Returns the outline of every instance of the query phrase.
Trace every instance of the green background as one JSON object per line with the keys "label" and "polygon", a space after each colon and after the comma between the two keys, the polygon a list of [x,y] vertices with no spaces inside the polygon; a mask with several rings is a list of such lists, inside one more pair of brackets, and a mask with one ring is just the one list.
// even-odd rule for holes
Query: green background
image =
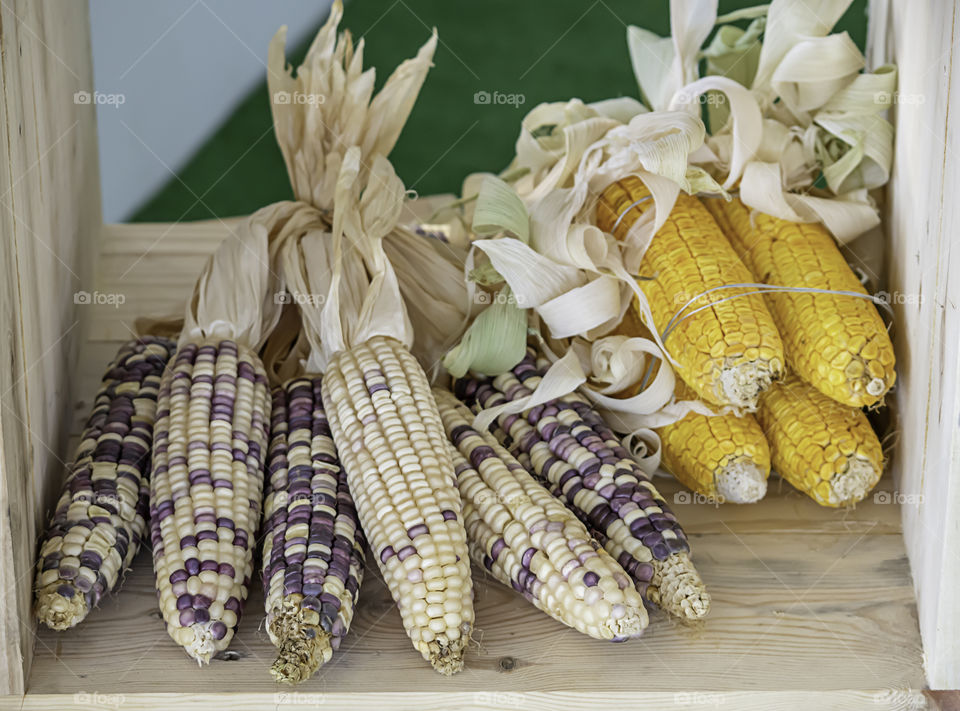
{"label": "green background", "polygon": [[[579,97],[586,102],[619,96],[638,96],[626,46],[626,25],[640,25],[663,35],[670,33],[667,0],[597,0],[582,2],[539,0],[353,0],[347,3],[342,25],[366,40],[365,65],[377,67],[378,87],[401,60],[413,56],[434,26],[438,28],[440,43],[424,88],[390,160],[408,187],[422,194],[459,191],[464,176],[479,170],[500,171],[509,161],[522,117],[538,103]],[[273,134],[265,80],[239,105],[236,111],[171,181],[138,211],[132,221],[181,221],[247,214],[264,205],[293,197]],[[856,0],[835,29],[846,30],[862,49],[866,32],[866,0]],[[473,95],[479,91],[524,95],[522,106],[475,104]],[[756,4],[755,0],[720,0],[720,14]],[[289,61],[296,67],[307,45],[289,52]]]}

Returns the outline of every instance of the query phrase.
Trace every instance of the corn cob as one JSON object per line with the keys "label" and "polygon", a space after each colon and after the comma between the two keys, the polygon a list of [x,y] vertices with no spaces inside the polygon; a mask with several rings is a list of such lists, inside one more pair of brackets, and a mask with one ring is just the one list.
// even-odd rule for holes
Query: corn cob
{"label": "corn cob", "polygon": [[[748,413],[741,417],[731,414],[711,416],[690,412],[683,419],[657,430],[661,440],[661,466],[689,488],[711,499],[733,503],[754,503],[765,496],[770,468],[770,453],[764,433],[754,416]],[[678,380],[675,393],[678,400],[694,399],[696,395]]]}
{"label": "corn cob", "polygon": [[621,641],[640,635],[649,620],[641,597],[620,565],[595,543],[581,521],[541,486],[490,433],[480,433],[472,427],[472,413],[449,392],[434,390],[450,445],[462,501],[471,557],[499,581],[514,588],[539,609],[563,623],[594,638]]}
{"label": "corn cob", "polygon": [[474,618],[468,549],[461,508],[447,439],[426,375],[408,350],[394,338],[378,336],[335,354],[325,371],[322,392],[332,431],[363,526],[384,577],[398,607],[406,631],[416,647],[438,672],[449,675],[462,669],[464,650],[471,634]]}
{"label": "corn cob", "polygon": [[349,629],[362,580],[364,561],[363,538],[352,497],[339,462],[322,403],[320,377],[300,377],[274,389],[267,487],[264,503],[263,581],[268,634],[280,653],[270,672],[277,681],[296,683],[308,679],[323,664],[329,661]]}
{"label": "corn cob", "polygon": [[[879,403],[895,381],[893,345],[875,306],[867,300],[847,295],[784,292],[767,294],[766,299],[784,342],[786,361],[789,367],[823,393],[850,407],[870,406]],[[757,281],[772,285],[867,293],[847,263],[829,232],[819,223],[799,224],[753,212],[737,198],[731,201],[706,198],[705,204]]]}
{"label": "corn cob", "polygon": [[35,612],[38,620],[52,629],[65,630],[81,622],[107,592],[118,588],[121,576],[137,554],[146,528],[150,450],[157,409],[157,392],[161,376],[176,346],[173,342],[162,338],[144,337],[124,344],[104,375],[49,527],[42,540],[37,564]]}
{"label": "corn cob", "polygon": [[155,432],[150,495],[150,510],[154,565],[160,608],[170,636],[201,664],[227,647],[237,627],[243,602],[246,598],[253,567],[253,540],[259,521],[271,402],[264,368],[256,355],[232,341],[223,340],[198,344],[182,344],[161,383]]}
{"label": "corn cob", "polygon": [[[665,345],[678,364],[677,373],[703,399],[713,404],[755,408],[758,394],[782,376],[784,358],[782,341],[760,294],[723,300],[749,289],[725,288],[704,292],[727,284],[750,283],[752,278],[702,204],[694,197],[681,193],[669,217],[651,241],[640,265],[641,274],[653,278],[638,283],[649,301],[655,327],[665,339]],[[601,194],[597,208],[597,225],[620,239],[624,238],[632,225],[652,204],[649,192],[638,178],[631,176],[611,185]],[[691,299],[697,299],[681,315],[675,317]],[[691,314],[692,310],[708,304],[714,305]]]}
{"label": "corn cob", "polygon": [[761,398],[758,419],[767,434],[774,469],[792,485],[807,494],[821,505],[835,507],[852,505],[864,498],[880,478],[883,468],[883,454],[881,445],[863,411],[843,405],[824,395],[794,374],[789,375]]}
{"label": "corn cob", "polygon": [[[630,575],[641,595],[669,613],[686,619],[697,619],[707,614],[710,599],[689,557],[689,546],[684,532],[656,488],[589,403],[574,393],[523,413],[499,415],[494,433],[505,447],[584,522],[590,532]],[[454,393],[467,404],[479,408],[488,408],[531,395],[549,364],[537,362],[531,351],[514,369],[495,378],[464,378],[455,382]]]}
{"label": "corn cob", "polygon": [[[762,499],[766,492],[770,468],[769,448],[764,434],[752,413],[745,413],[741,418],[731,414],[709,417],[691,411],[683,419],[657,430],[661,440],[661,466],[687,487],[709,498],[734,503],[751,503]],[[647,330],[634,310],[628,310],[614,332],[621,335],[635,335],[646,336]],[[679,378],[675,386],[676,400],[693,400],[698,396]],[[624,397],[634,396],[639,388],[635,387],[623,392]]]}

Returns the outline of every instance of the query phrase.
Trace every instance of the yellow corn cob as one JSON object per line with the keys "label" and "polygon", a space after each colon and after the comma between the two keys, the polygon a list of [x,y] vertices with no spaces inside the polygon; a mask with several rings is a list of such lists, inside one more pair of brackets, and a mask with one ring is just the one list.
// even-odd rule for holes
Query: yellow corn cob
{"label": "yellow corn cob", "polygon": [[862,411],[841,404],[821,393],[792,373],[761,397],[757,418],[767,435],[774,469],[791,484],[807,494],[821,505],[834,507],[851,505],[864,498],[880,478],[883,467],[883,454],[881,444]]}
{"label": "yellow corn cob", "polygon": [[378,336],[335,355],[323,376],[322,395],[331,429],[365,533],[401,615],[405,630],[418,650],[440,673],[451,674],[463,668],[463,655],[474,621],[469,555],[460,500],[448,442],[434,397],[423,369],[405,347],[393,338]]}
{"label": "yellow corn cob", "polygon": [[[752,503],[763,498],[766,492],[770,468],[769,448],[763,432],[753,415],[746,413],[742,418],[731,414],[711,417],[691,412],[679,421],[657,430],[661,440],[661,465],[685,486],[710,498],[733,503]],[[613,333],[620,335],[649,337],[649,331],[642,323],[635,311],[631,309],[625,315]],[[678,378],[675,388],[676,400],[698,399],[696,393]],[[634,396],[639,390],[639,385],[621,393],[623,397]]]}
{"label": "yellow corn cob", "polygon": [[[661,440],[662,466],[684,485],[710,498],[732,503],[752,503],[761,500],[766,492],[770,466],[770,453],[763,431],[753,415],[749,414],[740,417],[730,414],[707,416],[692,412],[680,420],[657,430]],[[687,387],[678,381],[676,391],[677,399],[693,399],[696,395]]]}
{"label": "yellow corn cob", "polygon": [[[656,329],[662,334],[675,314],[691,299],[697,299],[684,313],[707,304],[714,304],[681,321],[667,336],[666,346],[679,365],[678,373],[701,398],[715,404],[755,408],[758,394],[781,376],[784,362],[783,345],[761,295],[722,300],[748,289],[724,288],[704,294],[706,290],[727,284],[752,282],[753,279],[706,210],[696,198],[681,193],[671,214],[652,240],[641,264],[641,274],[653,278],[639,283],[649,302]],[[653,206],[652,200],[636,203],[650,195],[640,179],[631,176],[609,186],[600,197],[597,209],[597,225],[622,240],[634,221]]]}
{"label": "yellow corn cob", "polygon": [[[787,293],[770,293],[765,297],[782,336],[788,366],[823,393],[844,404],[853,407],[869,406],[880,402],[895,380],[893,347],[883,322],[874,305],[865,299],[842,295]],[[757,281],[773,285],[849,291],[867,293],[846,262],[829,232],[819,223],[797,224],[752,211],[740,201],[710,198],[703,201]]]}

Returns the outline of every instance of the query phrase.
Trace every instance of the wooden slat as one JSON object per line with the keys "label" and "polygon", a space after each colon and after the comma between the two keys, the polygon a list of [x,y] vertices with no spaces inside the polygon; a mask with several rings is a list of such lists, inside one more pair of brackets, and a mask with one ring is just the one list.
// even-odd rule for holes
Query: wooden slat
{"label": "wooden slat", "polygon": [[[632,691],[620,691],[603,694],[568,692],[519,693],[513,692],[452,692],[382,693],[360,696],[330,692],[319,693],[279,687],[275,692],[251,694],[228,693],[217,695],[217,702],[235,711],[261,711],[268,708],[283,711],[339,711],[346,710],[367,711],[373,707],[395,711],[581,711],[599,702],[632,711],[714,711],[718,709],[734,709],[738,711],[794,711],[798,709],[816,709],[820,711],[919,711],[932,708],[922,692],[900,690],[809,692],[718,692],[712,691],[639,693]],[[211,702],[208,696],[201,694],[155,693],[123,695],[123,711],[138,711],[146,709],[176,709],[180,711],[208,711]],[[30,694],[21,711],[89,711],[88,696],[78,696],[79,703],[58,695],[46,696]],[[117,698],[101,697],[105,703],[116,703]],[[102,705],[103,710],[116,711],[109,706]]]}
{"label": "wooden slat", "polygon": [[91,342],[121,342],[131,337],[136,318],[143,316],[153,317],[182,316],[184,306],[204,262],[231,230],[237,218],[193,223],[110,225],[104,227],[95,290],[110,303],[93,304],[89,307],[90,321],[88,335]]}
{"label": "wooden slat", "polygon": [[[693,628],[675,624],[656,613],[643,639],[619,645],[589,640],[538,612],[512,591],[479,575],[475,645],[469,649],[466,672],[448,680],[436,675],[412,648],[386,589],[376,572],[365,581],[354,627],[334,661],[317,678],[293,690],[275,686],[267,672],[274,651],[260,625],[262,600],[258,585],[252,593],[229,661],[215,660],[209,668],[200,669],[168,637],[158,615],[149,558],[142,554],[121,595],[112,597],[79,628],[60,634],[41,631],[26,708],[41,708],[48,694],[122,694],[123,708],[138,707],[140,696],[175,690],[177,707],[204,704],[203,694],[238,694],[238,703],[280,703],[278,693],[335,694],[312,704],[348,708],[381,705],[380,694],[396,694],[397,708],[440,707],[450,693],[477,707],[548,708],[558,703],[604,705],[631,698],[630,708],[683,705],[684,694],[739,692],[843,692],[845,706],[820,705],[816,708],[854,708],[854,700],[870,699],[869,708],[910,708],[894,695],[873,698],[888,689],[921,689],[924,684],[908,566],[899,535],[767,534],[693,535],[697,564],[713,595],[713,609],[706,622]],[[798,708],[799,696],[758,697],[730,708]],[[718,701],[704,697],[702,707]]]}
{"label": "wooden slat", "polygon": [[32,619],[30,612],[33,557],[37,533],[62,477],[60,454],[65,441],[71,364],[75,361],[82,330],[72,296],[76,290],[91,282],[90,271],[101,223],[94,106],[73,101],[76,91],[93,89],[86,3],[67,0],[6,0],[0,9],[0,53],[2,57],[2,101],[0,105],[0,301],[0,512],[0,692],[22,692],[32,656]]}
{"label": "wooden slat", "polygon": [[903,508],[904,532],[917,590],[920,625],[925,645],[928,677],[932,688],[960,688],[960,606],[956,592],[960,587],[960,360],[960,243],[956,240],[960,229],[960,170],[955,159],[960,153],[960,51],[960,9],[950,0],[922,3],[899,0],[871,1],[871,59],[874,67],[893,58],[898,65],[900,94],[893,110],[897,127],[893,175],[887,189],[886,207],[888,291],[906,297],[894,300],[896,323],[894,331],[898,363],[897,401],[901,431],[893,466],[902,493],[917,505]]}

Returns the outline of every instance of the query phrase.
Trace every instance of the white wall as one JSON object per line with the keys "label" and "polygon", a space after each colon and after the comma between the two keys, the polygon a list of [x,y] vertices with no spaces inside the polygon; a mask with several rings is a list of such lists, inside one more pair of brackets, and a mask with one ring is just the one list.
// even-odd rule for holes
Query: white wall
{"label": "white wall", "polygon": [[[100,163],[104,220],[110,222],[125,220],[175,173],[231,113],[239,101],[266,76],[265,62],[269,40],[281,25],[289,25],[288,48],[296,46],[310,35],[326,16],[331,0],[163,0],[89,0],[93,49],[95,101],[106,102],[97,106]],[[273,140],[271,133],[262,140]]]}

